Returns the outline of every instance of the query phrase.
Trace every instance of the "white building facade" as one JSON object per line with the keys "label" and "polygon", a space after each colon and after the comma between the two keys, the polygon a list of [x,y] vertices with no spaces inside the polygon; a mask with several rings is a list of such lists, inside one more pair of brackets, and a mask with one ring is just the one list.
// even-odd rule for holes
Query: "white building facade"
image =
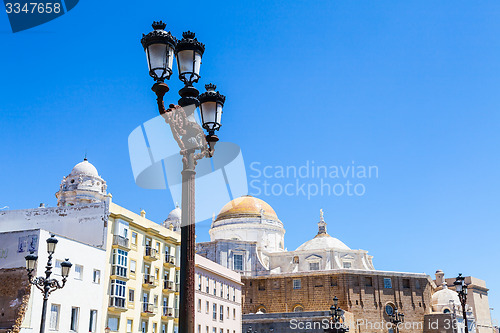
{"label": "white building facade", "polygon": [[242,295],[241,290],[242,286],[240,274],[237,273],[203,257],[196,255],[195,262],[195,324],[195,333],[241,333],[242,303],[241,304]]}
{"label": "white building facade", "polygon": [[[73,265],[69,276],[63,289],[59,289],[50,294],[47,307],[45,330],[52,332],[102,332],[103,328],[100,322],[103,315],[102,306],[104,291],[102,278],[105,268],[105,250],[93,247],[61,236],[56,235],[58,241],[52,262],[53,268],[51,278],[62,281],[60,263],[69,258]],[[27,279],[24,257],[32,250],[39,258],[34,276],[45,276],[45,268],[48,258],[48,254],[46,250],[46,239],[50,237],[50,232],[39,229],[0,233],[0,243],[5,254],[0,261],[0,276],[17,268],[22,278]],[[30,286],[28,297],[12,300],[10,305],[18,305],[22,307],[25,314],[20,327],[20,332],[39,332],[43,300],[43,294],[34,286]]]}

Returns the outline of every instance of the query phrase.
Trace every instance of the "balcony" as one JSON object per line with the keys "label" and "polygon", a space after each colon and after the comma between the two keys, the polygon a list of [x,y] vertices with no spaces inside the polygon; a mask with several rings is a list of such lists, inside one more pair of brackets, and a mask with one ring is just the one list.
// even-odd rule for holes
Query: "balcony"
{"label": "balcony", "polygon": [[123,267],[124,266],[112,265],[111,274],[110,278],[113,279],[126,280],[124,281],[128,280],[127,272],[127,268]]}
{"label": "balcony", "polygon": [[130,250],[129,243],[129,239],[122,236],[117,235],[113,235],[113,239],[112,246],[114,248],[120,248],[126,250]]}
{"label": "balcony", "polygon": [[164,266],[168,268],[173,267],[175,267],[175,256],[169,254],[165,254],[164,257]]}
{"label": "balcony", "polygon": [[156,279],[154,275],[146,274],[144,274],[143,285],[144,288],[152,288],[157,286],[158,285],[158,281]]}
{"label": "balcony", "polygon": [[109,300],[109,303],[108,310],[114,312],[122,312],[127,311],[125,298],[111,296]]}
{"label": "balcony", "polygon": [[149,246],[146,246],[144,255],[144,259],[150,261],[154,261],[159,259],[159,255],[157,250],[156,249]]}
{"label": "balcony", "polygon": [[153,306],[155,305],[151,303],[142,303],[141,314],[141,315],[150,317],[155,315],[157,312],[157,307]]}
{"label": "balcony", "polygon": [[172,281],[164,281],[163,284],[163,292],[169,294],[167,293],[172,293],[176,291],[175,283]]}
{"label": "balcony", "polygon": [[172,307],[168,307],[164,306],[162,309],[162,319],[167,320],[174,319],[175,317],[175,312],[173,308]]}

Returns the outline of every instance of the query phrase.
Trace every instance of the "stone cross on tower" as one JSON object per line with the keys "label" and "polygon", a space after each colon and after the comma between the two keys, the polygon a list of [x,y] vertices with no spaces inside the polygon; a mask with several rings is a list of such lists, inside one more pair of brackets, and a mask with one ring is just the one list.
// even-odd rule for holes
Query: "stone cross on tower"
{"label": "stone cross on tower", "polygon": [[327,235],[326,225],[327,227],[327,225],[325,221],[324,220],[324,216],[323,209],[320,209],[320,222],[318,222],[318,234],[316,235]]}

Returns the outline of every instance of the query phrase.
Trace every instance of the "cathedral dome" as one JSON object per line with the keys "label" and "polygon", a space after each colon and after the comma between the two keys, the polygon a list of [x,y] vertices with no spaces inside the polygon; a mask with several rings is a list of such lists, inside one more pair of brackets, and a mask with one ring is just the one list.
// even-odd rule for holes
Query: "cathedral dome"
{"label": "cathedral dome", "polygon": [[249,195],[247,195],[235,199],[226,204],[220,211],[215,220],[215,222],[228,219],[237,218],[265,218],[271,220],[279,220],[273,208],[263,200],[254,197]]}
{"label": "cathedral dome", "polygon": [[331,249],[350,250],[350,248],[338,239],[327,234],[319,237],[318,234],[316,237],[304,243],[296,249],[297,251],[318,250]]}
{"label": "cathedral dome", "polygon": [[327,224],[324,219],[322,208],[320,211],[320,222],[318,222],[318,232],[316,236],[312,239],[304,243],[296,249],[298,251],[321,250],[328,249],[349,250],[351,249],[338,239],[331,236],[327,233]]}
{"label": "cathedral dome", "polygon": [[99,177],[97,169],[85,158],[84,161],[81,162],[75,165],[72,170],[70,174],[71,175],[84,175],[96,177]]}
{"label": "cathedral dome", "polygon": [[172,220],[177,221],[177,220],[181,220],[181,210],[177,205],[176,208],[171,211],[168,216],[166,220],[168,221]]}
{"label": "cathedral dome", "polygon": [[452,311],[453,304],[457,309],[462,307],[457,293],[458,292],[448,289],[446,282],[443,282],[442,289],[436,292],[432,296],[431,304],[434,312],[448,312]]}

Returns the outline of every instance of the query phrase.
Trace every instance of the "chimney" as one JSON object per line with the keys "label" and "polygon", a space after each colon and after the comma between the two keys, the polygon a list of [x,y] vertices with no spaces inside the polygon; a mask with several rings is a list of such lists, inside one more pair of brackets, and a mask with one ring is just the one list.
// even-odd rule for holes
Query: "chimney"
{"label": "chimney", "polygon": [[438,287],[442,285],[444,281],[444,273],[441,269],[437,270],[435,274],[436,280],[436,284]]}

